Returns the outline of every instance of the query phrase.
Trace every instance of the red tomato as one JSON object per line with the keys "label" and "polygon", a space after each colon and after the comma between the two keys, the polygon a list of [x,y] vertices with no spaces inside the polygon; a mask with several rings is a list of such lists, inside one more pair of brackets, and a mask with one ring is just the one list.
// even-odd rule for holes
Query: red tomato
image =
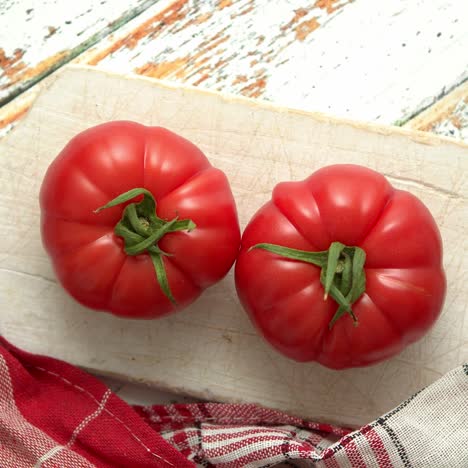
{"label": "red tomato", "polygon": [[239,249],[240,234],[235,204],[228,181],[223,172],[213,167],[202,152],[190,142],[164,128],[148,127],[132,122],[110,122],[84,131],[71,140],[49,167],[43,182],[40,195],[42,239],[61,284],[78,301],[88,307],[131,318],[155,318],[184,307],[194,301],[204,289],[221,279],[232,266]]}
{"label": "red tomato", "polygon": [[[275,187],[271,200],[256,213],[244,232],[235,272],[237,290],[243,306],[266,339],[283,354],[297,361],[316,361],[328,367],[338,369],[372,364],[393,356],[424,335],[438,317],[443,304],[446,286],[442,262],[441,238],[434,219],[419,199],[407,192],[394,189],[382,175],[369,169],[353,165],[335,165],[320,169],[304,181],[281,183]],[[324,290],[328,271],[329,291],[327,299]]]}

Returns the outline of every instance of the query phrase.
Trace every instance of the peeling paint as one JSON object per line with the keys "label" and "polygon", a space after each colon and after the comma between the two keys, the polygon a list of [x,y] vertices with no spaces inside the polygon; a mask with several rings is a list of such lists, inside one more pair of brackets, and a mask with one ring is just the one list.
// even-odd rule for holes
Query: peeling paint
{"label": "peeling paint", "polygon": [[[216,2],[215,7],[209,2],[195,2],[188,0],[175,0],[153,15],[147,15],[131,26],[121,28],[125,33],[113,35],[101,44],[81,56],[77,62],[106,67],[108,63],[120,63],[118,70],[124,73],[130,71],[148,76],[174,80],[197,86],[201,85],[223,89],[228,81],[235,88],[231,91],[257,98],[262,95],[269,79],[269,71],[274,68],[279,55],[296,42],[306,42],[310,33],[318,27],[321,22],[317,15],[328,15],[326,3],[304,8],[299,0],[293,0],[290,4],[278,5],[285,13],[272,22],[265,14],[266,5],[253,0],[224,0]],[[285,23],[278,23],[278,18],[287,18],[292,12],[292,19]],[[241,69],[235,70],[232,65],[241,61],[243,65]],[[350,0],[337,0],[342,7]],[[264,28],[257,32],[260,20]],[[231,78],[242,75],[246,80]]]}
{"label": "peeling paint", "polygon": [[36,76],[45,74],[50,68],[56,64],[62,61],[65,57],[69,55],[69,50],[62,50],[51,56],[41,61],[34,66],[33,67],[29,67],[24,70],[19,78],[23,81],[27,81],[31,79]]}
{"label": "peeling paint", "polygon": [[26,66],[22,59],[26,51],[18,48],[14,50],[13,55],[8,57],[5,52],[3,48],[0,48],[0,67],[3,71],[3,74],[10,79],[23,70]]}
{"label": "peeling paint", "polygon": [[419,128],[421,130],[464,140],[468,142],[468,96],[463,97],[465,98],[459,100],[456,104],[439,113],[438,115],[434,115],[432,120]]}
{"label": "peeling paint", "polygon": [[281,26],[281,30],[283,31],[287,31],[288,30],[293,26],[298,23],[301,18],[307,15],[309,10],[304,8],[300,8],[296,10],[295,10],[293,18],[285,25]]}
{"label": "peeling paint", "polygon": [[[28,68],[23,62],[19,62],[12,67],[10,67],[4,71],[6,76],[10,77],[10,81],[0,86],[0,89],[5,89],[13,83],[21,82],[24,85],[36,77],[45,75],[53,66],[62,61],[65,57],[69,55],[69,51],[61,51],[41,61],[34,66]],[[0,63],[2,58],[1,49],[0,50]]]}
{"label": "peeling paint", "polygon": [[[0,1],[0,30],[3,61],[10,59],[17,61],[15,65],[11,64],[7,69],[0,68],[0,104],[7,103],[55,69],[67,62],[100,40],[113,30],[120,27],[155,3],[155,0],[135,0],[131,2],[124,0],[113,0],[111,6],[107,1],[85,0],[70,3],[54,0],[40,2],[40,8],[26,8],[22,0],[9,0],[6,5]],[[53,63],[51,57],[58,57],[61,61]],[[38,71],[39,75],[31,76],[32,71]],[[61,52],[65,50],[69,52],[65,57]],[[14,26],[26,23],[24,28]],[[159,4],[170,0],[158,0]],[[44,65],[50,67],[45,70]]]}
{"label": "peeling paint", "polygon": [[329,15],[341,7],[337,4],[339,0],[317,0],[314,5],[314,6],[318,8],[324,9],[326,10]]}
{"label": "peeling paint", "polygon": [[48,34],[43,37],[46,39],[47,39],[51,37],[57,32],[58,28],[57,28],[53,26],[49,26],[47,27],[48,31]]}
{"label": "peeling paint", "polygon": [[153,63],[149,63],[135,70],[139,74],[156,78],[160,79],[165,78],[175,72],[179,69],[186,66],[188,62],[188,58],[181,58],[170,62]]}
{"label": "peeling paint", "polygon": [[177,0],[161,12],[146,20],[124,37],[114,41],[110,39],[108,47],[95,47],[82,56],[78,61],[92,65],[96,65],[101,61],[116,52],[125,48],[132,50],[139,46],[144,39],[153,38],[162,30],[185,18],[187,13],[182,10],[187,5],[187,0]]}
{"label": "peeling paint", "polygon": [[309,20],[304,21],[299,24],[295,29],[296,34],[296,38],[300,41],[304,41],[308,36],[309,34],[315,30],[320,27],[320,25],[316,17],[314,17]]}
{"label": "peeling paint", "polygon": [[468,142],[468,82],[467,80],[433,105],[405,123],[405,127],[422,131],[430,132],[446,136],[463,140]]}
{"label": "peeling paint", "polygon": [[[396,117],[404,116],[419,94],[410,83],[407,94],[394,76],[388,93],[399,98],[385,99],[378,94],[382,86],[373,74],[372,62],[362,64],[361,58],[380,52],[379,47],[370,46],[363,32],[356,31],[353,37],[356,47],[351,50],[348,44],[345,24],[364,23],[363,31],[378,31],[381,26],[372,26],[376,21],[393,31],[398,30],[397,23],[403,16],[416,18],[415,7],[402,7],[404,0],[395,0],[399,5],[375,4],[375,12],[380,13],[374,22],[364,7],[366,0],[356,1],[354,8],[347,9],[345,14],[337,14],[354,0],[291,0],[274,3],[263,0],[210,0],[205,2],[192,0],[159,0],[146,11],[126,24],[124,19],[113,20],[119,29],[79,56],[74,62],[87,64],[123,74],[134,72],[144,75],[236,94],[273,100],[281,104],[317,110],[355,118],[388,122],[385,111],[399,100],[406,106]],[[9,86],[16,80],[21,85],[46,74],[52,69],[69,60],[71,51],[65,48],[32,65],[28,57],[29,49],[4,48],[0,53],[0,72],[7,67],[11,71],[0,74],[0,87]],[[50,36],[44,44],[52,43],[64,35],[64,26],[48,26],[45,17],[40,29],[41,38],[49,31]],[[359,89],[349,93],[339,91],[339,74],[354,76],[353,81]],[[412,42],[405,36],[404,56],[400,53],[397,59],[411,69],[407,62]],[[460,26],[451,25],[452,44],[462,44]],[[463,119],[450,117],[450,128],[463,127]],[[367,65],[366,77],[360,81],[356,79],[354,70],[360,70]],[[431,36],[437,38],[437,44],[447,41],[449,34],[436,35],[438,28]],[[389,77],[392,72],[384,67],[397,58],[383,58],[381,64]],[[336,62],[331,49],[346,50]],[[361,117],[358,110],[366,107],[378,110],[370,115],[371,109]],[[385,102],[383,106],[366,102],[366,95],[372,96],[372,101]],[[328,45],[317,39],[325,36],[335,38]],[[424,26],[413,26],[420,32],[419,41],[424,34]],[[398,27],[411,28],[413,23],[407,21]],[[398,9],[402,13],[395,19],[391,14]],[[431,43],[432,58],[438,48]],[[302,72],[305,66],[310,72],[306,78]],[[443,0],[433,0],[440,8]],[[438,7],[428,5],[433,13]],[[149,0],[136,0],[141,5]],[[422,55],[412,52],[414,58]],[[457,7],[450,7],[453,14]]]}
{"label": "peeling paint", "polygon": [[233,82],[233,85],[240,83],[244,83],[248,81],[247,76],[243,75],[237,75]]}
{"label": "peeling paint", "polygon": [[201,24],[205,22],[212,17],[213,13],[208,12],[208,13],[201,14],[195,18],[194,23],[197,24]]}
{"label": "peeling paint", "polygon": [[248,7],[238,13],[234,14],[231,14],[231,19],[233,19],[237,17],[246,15],[254,10],[255,7],[252,1],[252,4]]}
{"label": "peeling paint", "polygon": [[227,7],[232,6],[232,0],[219,0],[217,7],[220,11],[221,10]]}
{"label": "peeling paint", "polygon": [[266,85],[266,83],[265,79],[261,78],[252,83],[247,86],[243,87],[241,90],[242,94],[248,97],[257,98],[261,95]]}
{"label": "peeling paint", "polygon": [[195,83],[194,81],[194,86],[198,86],[199,85],[204,81],[208,79],[210,75],[208,73],[204,73]]}

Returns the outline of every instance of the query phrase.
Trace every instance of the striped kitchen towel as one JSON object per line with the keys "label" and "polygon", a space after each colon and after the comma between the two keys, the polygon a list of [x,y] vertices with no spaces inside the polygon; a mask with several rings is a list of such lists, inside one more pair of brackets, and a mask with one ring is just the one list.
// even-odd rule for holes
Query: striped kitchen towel
{"label": "striped kitchen towel", "polygon": [[282,466],[287,467],[379,467],[468,468],[468,365],[457,368],[380,418],[357,430],[353,430],[308,421],[256,405],[206,403],[143,407],[130,406],[115,395],[98,380],[81,370],[62,361],[23,352],[0,338],[0,468],[41,467],[45,468],[74,467],[220,467],[229,468]]}

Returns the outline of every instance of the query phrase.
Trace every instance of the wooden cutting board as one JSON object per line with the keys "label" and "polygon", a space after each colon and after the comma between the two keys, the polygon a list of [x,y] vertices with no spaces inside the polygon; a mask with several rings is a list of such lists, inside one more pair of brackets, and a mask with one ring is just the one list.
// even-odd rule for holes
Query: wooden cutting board
{"label": "wooden cutting board", "polygon": [[[427,134],[361,124],[276,107],[264,103],[165,84],[155,80],[114,75],[83,67],[68,67],[51,79],[20,126],[0,142],[0,212],[3,234],[0,256],[0,332],[16,345],[30,351],[54,356],[97,372],[139,381],[209,400],[255,402],[309,418],[349,425],[359,425],[370,421],[468,358],[467,281],[467,204],[468,146]],[[280,356],[258,336],[237,301],[232,274],[206,292],[194,305],[180,313],[157,321],[130,321],[87,310],[70,299],[58,285],[40,242],[38,192],[46,167],[72,136],[88,127],[113,119],[129,119],[150,125],[165,126],[193,141],[228,175],[236,198],[242,227],[267,198],[277,181],[299,180],[320,167],[337,162],[359,163],[380,171],[398,188],[409,190],[424,201],[439,223],[445,247],[445,265],[448,277],[448,294],[441,318],[426,337],[393,359],[373,367],[336,372],[314,364],[298,364]]]}

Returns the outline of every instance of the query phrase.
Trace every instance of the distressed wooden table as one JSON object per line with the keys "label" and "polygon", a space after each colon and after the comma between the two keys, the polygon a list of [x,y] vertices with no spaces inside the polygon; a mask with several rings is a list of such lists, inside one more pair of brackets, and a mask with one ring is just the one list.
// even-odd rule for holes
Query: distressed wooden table
{"label": "distressed wooden table", "polygon": [[[0,135],[4,135],[21,122],[42,87],[59,68],[68,63],[81,63],[124,74],[134,73],[223,92],[267,100],[277,104],[358,120],[405,126],[468,141],[468,3],[455,0],[398,0],[379,2],[368,0],[137,0],[130,3],[122,0],[84,0],[77,2],[62,0],[7,0],[0,3]],[[125,399],[142,403],[156,400],[155,391],[114,381],[108,381]],[[157,397],[158,401],[174,400],[175,396],[161,393]]]}

